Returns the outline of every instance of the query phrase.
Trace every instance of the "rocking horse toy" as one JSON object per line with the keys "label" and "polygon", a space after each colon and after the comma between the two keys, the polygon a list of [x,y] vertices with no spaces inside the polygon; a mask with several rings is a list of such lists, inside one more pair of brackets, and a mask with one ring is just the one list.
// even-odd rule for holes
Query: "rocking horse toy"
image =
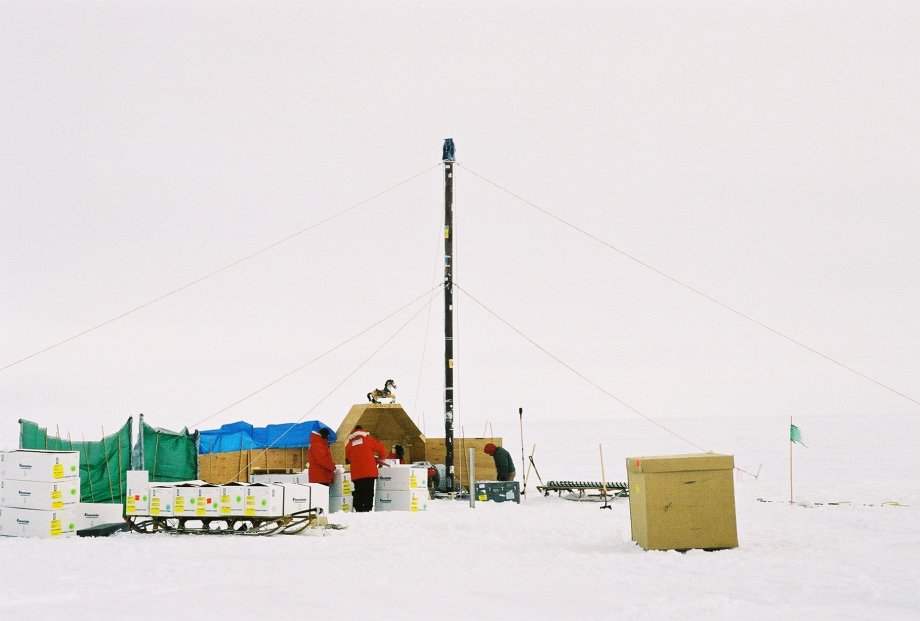
{"label": "rocking horse toy", "polygon": [[377,404],[381,403],[381,399],[389,398],[391,403],[395,403],[396,396],[392,389],[397,387],[394,380],[388,379],[385,384],[383,389],[376,389],[376,388],[367,394],[369,402]]}

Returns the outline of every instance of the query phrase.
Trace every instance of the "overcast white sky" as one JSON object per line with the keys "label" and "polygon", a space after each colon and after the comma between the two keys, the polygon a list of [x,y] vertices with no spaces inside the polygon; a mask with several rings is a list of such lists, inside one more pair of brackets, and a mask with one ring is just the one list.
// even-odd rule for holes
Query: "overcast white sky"
{"label": "overcast white sky", "polygon": [[[915,399],[920,399],[920,214],[920,116],[920,8],[909,2],[132,2],[3,2],[0,11],[0,367],[143,304],[342,211],[428,168],[424,175],[228,270],[109,325],[0,372],[0,438],[14,444],[19,417],[94,437],[140,411],[157,427],[191,426],[366,328],[440,282],[443,181],[439,163],[443,137],[456,140],[457,282],[523,332],[632,407],[709,447],[712,439],[693,437],[693,420],[703,417],[796,416],[891,413],[920,417],[920,407],[807,352],[566,227],[481,179],[480,175],[685,283]],[[402,404],[433,436],[442,435],[442,304],[437,296],[430,317],[425,311],[319,406],[313,408],[403,324],[417,305],[325,358],[198,426],[204,429],[243,419],[259,425],[314,417],[336,426],[353,403],[392,376]],[[637,416],[566,370],[459,294],[458,432],[516,434],[518,406],[528,418],[566,421]]]}

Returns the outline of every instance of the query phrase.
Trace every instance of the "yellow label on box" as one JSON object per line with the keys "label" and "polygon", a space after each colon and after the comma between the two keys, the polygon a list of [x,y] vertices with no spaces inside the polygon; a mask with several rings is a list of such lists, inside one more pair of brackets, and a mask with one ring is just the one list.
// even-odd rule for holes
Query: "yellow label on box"
{"label": "yellow label on box", "polygon": [[53,490],[51,494],[51,496],[53,500],[58,499],[62,499],[63,495],[61,490]]}
{"label": "yellow label on box", "polygon": [[344,481],[343,484],[343,495],[351,495],[352,493],[352,486],[350,481]]}
{"label": "yellow label on box", "polygon": [[225,504],[221,506],[221,513],[224,514],[230,514],[231,512],[231,508]]}
{"label": "yellow label on box", "polygon": [[253,508],[246,508],[244,512],[246,516],[247,515],[250,516],[255,515],[255,509]]}
{"label": "yellow label on box", "polygon": [[53,478],[57,479],[58,478],[64,478],[64,468],[63,464],[55,464],[53,467]]}
{"label": "yellow label on box", "polygon": [[221,504],[225,505],[230,503],[230,496],[228,495],[222,495],[220,500]]}
{"label": "yellow label on box", "polygon": [[196,509],[196,515],[205,515],[205,511],[206,512],[204,507],[199,507],[201,508]]}
{"label": "yellow label on box", "polygon": [[62,533],[61,526],[61,520],[52,520],[50,526],[50,532],[51,536],[58,536]]}
{"label": "yellow label on box", "polygon": [[478,498],[479,501],[486,501],[488,498],[487,494],[480,494]]}

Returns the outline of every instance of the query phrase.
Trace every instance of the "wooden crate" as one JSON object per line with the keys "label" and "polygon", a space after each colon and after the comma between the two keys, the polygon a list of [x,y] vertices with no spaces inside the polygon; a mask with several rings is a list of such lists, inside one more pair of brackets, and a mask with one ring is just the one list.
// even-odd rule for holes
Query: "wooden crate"
{"label": "wooden crate", "polygon": [[[502,443],[502,438],[454,438],[454,457],[455,477],[460,477],[464,485],[468,482],[468,453],[470,448],[474,448],[475,481],[496,481],[497,474],[493,457],[482,451],[486,444],[491,443],[501,447]],[[426,460],[434,464],[444,464],[446,459],[446,444],[444,438],[426,438]]]}
{"label": "wooden crate", "polygon": [[199,478],[209,483],[221,484],[234,481],[247,482],[253,471],[290,471],[299,472],[307,467],[307,447],[302,447],[278,449],[245,449],[241,451],[199,455]]}

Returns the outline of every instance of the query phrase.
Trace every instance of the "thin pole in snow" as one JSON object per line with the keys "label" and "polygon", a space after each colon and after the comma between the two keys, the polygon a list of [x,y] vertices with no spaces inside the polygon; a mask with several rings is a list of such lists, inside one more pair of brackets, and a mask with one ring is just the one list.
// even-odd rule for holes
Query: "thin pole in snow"
{"label": "thin pole in snow", "polygon": [[793,471],[792,469],[793,465],[792,461],[793,451],[793,444],[791,433],[793,422],[792,416],[790,416],[790,420],[789,433],[790,437],[789,442],[789,462],[790,484],[790,504],[793,504]]}
{"label": "thin pole in snow", "polygon": [[[521,448],[522,460],[521,458],[522,476],[524,473],[525,454],[524,447],[524,442],[523,429],[522,416],[523,408],[519,406],[519,420],[520,428],[521,444]],[[526,486],[523,486],[521,492],[522,498],[526,493]]]}

